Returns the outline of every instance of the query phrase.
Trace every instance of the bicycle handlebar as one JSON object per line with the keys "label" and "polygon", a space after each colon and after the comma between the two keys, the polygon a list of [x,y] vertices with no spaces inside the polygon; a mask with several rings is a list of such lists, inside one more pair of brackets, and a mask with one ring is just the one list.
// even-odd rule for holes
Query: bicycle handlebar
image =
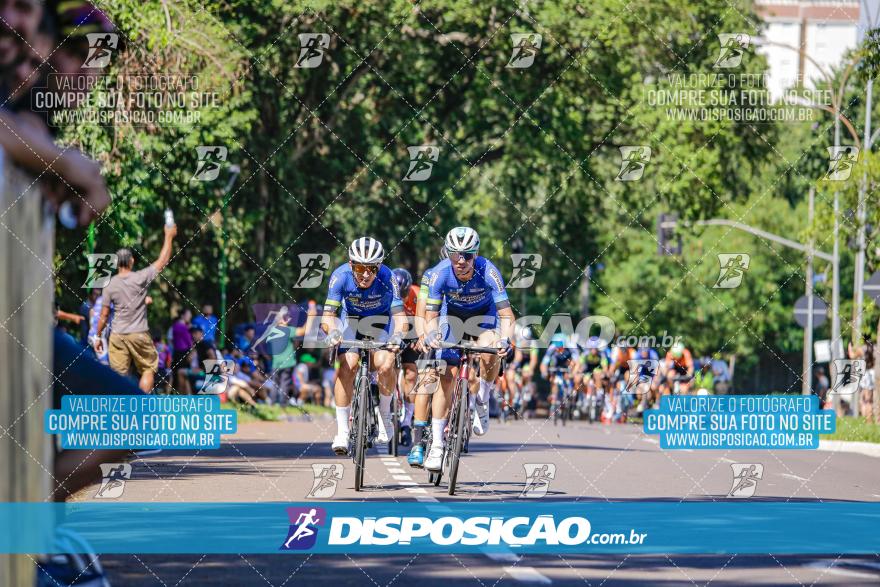
{"label": "bicycle handlebar", "polygon": [[370,340],[341,340],[338,344],[344,347],[368,350],[385,350],[398,347],[398,345],[393,345],[386,342],[382,342]]}
{"label": "bicycle handlebar", "polygon": [[500,349],[491,347],[477,346],[475,343],[463,341],[458,343],[450,343],[443,341],[439,341],[438,346],[442,349],[452,349],[461,350],[478,353],[497,354]]}

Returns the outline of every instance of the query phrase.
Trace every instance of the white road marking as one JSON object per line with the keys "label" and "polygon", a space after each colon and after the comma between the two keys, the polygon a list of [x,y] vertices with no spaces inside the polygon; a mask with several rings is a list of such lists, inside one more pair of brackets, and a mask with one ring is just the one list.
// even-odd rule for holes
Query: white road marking
{"label": "white road marking", "polygon": [[519,556],[511,552],[483,552],[487,557],[493,560],[507,562],[515,562],[519,560]]}
{"label": "white road marking", "polygon": [[785,473],[781,473],[780,475],[787,478],[792,479],[803,482],[808,481],[808,479],[792,474]]}
{"label": "white road marking", "polygon": [[543,575],[535,569],[531,567],[517,567],[504,567],[504,570],[514,579],[520,582],[533,583],[548,584],[552,583],[551,579]]}
{"label": "white road marking", "polygon": [[[439,503],[435,497],[428,495],[426,489],[418,486],[417,482],[413,481],[410,475],[406,474],[397,458],[390,456],[386,456],[381,459],[397,484],[405,487],[406,491],[413,493],[414,499],[421,502],[438,504],[426,507],[430,511],[449,513],[453,511],[449,505]],[[511,578],[519,582],[528,583],[551,584],[551,580],[532,567],[522,566],[508,566],[503,569]],[[519,560],[519,556],[511,552],[503,552],[487,553],[483,552],[486,557],[494,561],[511,563]]]}

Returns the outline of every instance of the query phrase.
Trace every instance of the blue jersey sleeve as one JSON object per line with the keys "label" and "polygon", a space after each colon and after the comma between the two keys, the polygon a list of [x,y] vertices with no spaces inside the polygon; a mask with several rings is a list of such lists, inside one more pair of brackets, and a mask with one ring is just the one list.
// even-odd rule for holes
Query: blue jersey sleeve
{"label": "blue jersey sleeve", "polygon": [[444,269],[450,267],[448,259],[435,266],[431,272],[428,285],[428,294],[426,302],[426,309],[430,311],[438,311],[441,307],[445,293],[443,286],[444,286],[446,273]]}
{"label": "blue jersey sleeve", "polygon": [[496,308],[505,308],[510,306],[510,304],[502,276],[500,271],[491,261],[486,260],[484,272],[484,279],[491,289],[493,302],[495,303]]}
{"label": "blue jersey sleeve", "polygon": [[392,292],[392,298],[390,308],[391,314],[403,311],[403,302],[400,294],[398,282],[394,277],[394,273],[383,264],[378,279],[381,279],[382,284]]}
{"label": "blue jersey sleeve", "polygon": [[342,265],[333,272],[330,278],[327,297],[324,306],[324,311],[336,313],[340,308],[344,294],[343,290],[346,279],[346,273],[347,265]]}

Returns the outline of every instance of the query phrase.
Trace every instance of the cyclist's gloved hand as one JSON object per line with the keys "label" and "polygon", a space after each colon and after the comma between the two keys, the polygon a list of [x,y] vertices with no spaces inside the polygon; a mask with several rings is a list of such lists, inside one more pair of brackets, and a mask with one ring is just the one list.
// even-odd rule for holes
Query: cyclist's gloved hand
{"label": "cyclist's gloved hand", "polygon": [[442,339],[439,330],[434,330],[426,334],[424,339],[426,344],[432,348],[440,348],[440,343]]}
{"label": "cyclist's gloved hand", "polygon": [[395,333],[390,336],[387,342],[388,345],[394,346],[398,347],[398,351],[403,343],[403,336],[399,333]]}
{"label": "cyclist's gloved hand", "polygon": [[334,346],[338,345],[341,341],[343,337],[342,333],[338,330],[333,330],[328,333],[325,339],[327,346]]}
{"label": "cyclist's gloved hand", "polygon": [[497,341],[496,345],[498,348],[498,355],[506,355],[509,351],[511,346],[511,342],[509,338],[502,338]]}

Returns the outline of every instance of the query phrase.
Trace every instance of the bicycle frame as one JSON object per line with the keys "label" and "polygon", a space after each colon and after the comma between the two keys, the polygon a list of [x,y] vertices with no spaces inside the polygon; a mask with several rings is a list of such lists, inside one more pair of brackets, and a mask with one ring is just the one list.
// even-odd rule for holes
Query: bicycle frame
{"label": "bicycle frame", "polygon": [[349,434],[349,443],[352,448],[351,455],[355,465],[355,490],[359,492],[363,485],[366,450],[371,446],[378,430],[378,424],[375,413],[376,405],[370,392],[370,365],[371,351],[378,350],[389,350],[391,345],[369,340],[342,340],[339,344],[345,347],[358,350],[359,358],[359,365],[355,377],[352,392],[351,414],[352,422]]}
{"label": "bicycle frame", "polygon": [[471,373],[471,365],[472,355],[476,353],[497,354],[497,349],[478,346],[472,343],[463,342],[458,344],[440,342],[440,348],[461,350],[461,360],[454,384],[447,423],[446,438],[442,459],[441,472],[433,475],[432,479],[435,485],[439,485],[442,475],[442,471],[446,469],[448,476],[448,495],[454,495],[456,486],[460,458],[469,440],[471,430],[470,389],[469,380]]}

